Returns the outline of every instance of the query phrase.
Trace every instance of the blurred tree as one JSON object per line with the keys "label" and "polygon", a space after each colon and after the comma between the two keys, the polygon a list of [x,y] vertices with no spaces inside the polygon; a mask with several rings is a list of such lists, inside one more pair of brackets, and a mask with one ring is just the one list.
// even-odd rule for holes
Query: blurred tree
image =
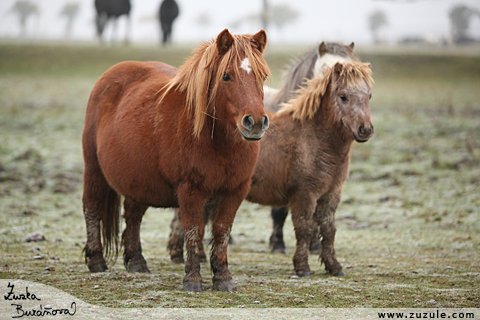
{"label": "blurred tree", "polygon": [[67,21],[65,32],[65,36],[67,40],[71,37],[73,27],[73,23],[75,19],[78,15],[80,7],[80,4],[77,2],[72,2],[70,3],[66,3],[60,13],[60,16],[65,16],[67,20]]}
{"label": "blurred tree", "polygon": [[33,15],[34,14],[39,15],[39,10],[37,5],[28,0],[17,0],[13,6],[10,11],[18,15],[19,19],[20,27],[20,36],[23,37],[26,35],[26,23],[29,17]]}
{"label": "blurred tree", "polygon": [[256,13],[251,14],[247,15],[230,24],[234,27],[236,27],[244,22],[248,22],[252,23],[260,21],[265,31],[272,22],[277,28],[281,28],[285,25],[295,20],[299,17],[300,13],[286,4],[281,4],[277,5],[269,6],[266,0],[264,0],[264,8],[260,14]]}
{"label": "blurred tree", "polygon": [[480,16],[480,11],[468,7],[464,5],[457,5],[450,10],[449,15],[450,20],[451,24],[451,31],[452,41],[457,44],[467,41],[469,38],[467,32],[470,26],[471,18],[475,15]]}
{"label": "blurred tree", "polygon": [[382,11],[378,10],[369,15],[368,19],[369,23],[369,27],[372,33],[373,39],[374,39],[374,43],[378,44],[380,42],[379,31],[381,28],[388,25],[388,20],[386,14]]}

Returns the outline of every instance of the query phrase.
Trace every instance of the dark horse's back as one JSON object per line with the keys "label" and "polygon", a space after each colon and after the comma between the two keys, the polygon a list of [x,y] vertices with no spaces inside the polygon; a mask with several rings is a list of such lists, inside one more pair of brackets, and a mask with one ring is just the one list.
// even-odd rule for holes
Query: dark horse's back
{"label": "dark horse's back", "polygon": [[[178,69],[159,62],[134,62],[130,61],[117,64],[106,71],[96,83],[92,91],[88,102],[82,141],[83,145],[85,164],[85,175],[89,174],[89,179],[85,179],[87,185],[89,181],[95,186],[101,180],[120,194],[126,194],[128,190],[123,190],[125,186],[129,186],[129,195],[137,201],[154,206],[177,206],[171,202],[173,189],[166,183],[152,177],[164,176],[155,165],[136,170],[139,164],[154,164],[158,162],[158,155],[153,150],[159,150],[158,146],[154,146],[155,134],[150,128],[154,127],[161,131],[162,113],[158,111],[159,91],[166,82],[176,75]],[[147,190],[165,190],[160,195]],[[137,191],[132,194],[132,189]]]}
{"label": "dark horse's back", "polygon": [[129,14],[131,9],[131,5],[130,0],[95,0],[95,7],[98,14],[105,13],[109,17],[118,17],[125,14]]}

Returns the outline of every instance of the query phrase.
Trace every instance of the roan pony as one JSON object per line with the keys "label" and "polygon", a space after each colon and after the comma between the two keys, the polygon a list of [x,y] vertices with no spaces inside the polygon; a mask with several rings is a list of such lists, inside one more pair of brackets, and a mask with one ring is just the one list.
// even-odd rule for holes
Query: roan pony
{"label": "roan pony", "polygon": [[[354,42],[347,46],[336,42],[321,42],[321,44],[310,49],[300,57],[293,60],[285,73],[285,78],[279,90],[264,86],[265,97],[264,102],[266,111],[278,111],[282,104],[288,102],[292,97],[295,91],[303,86],[306,80],[321,77],[325,69],[332,66],[337,62],[359,61],[359,57],[353,52]],[[272,208],[271,213],[273,221],[273,229],[270,239],[271,252],[286,254],[285,245],[283,238],[283,228],[288,212],[288,207],[281,207],[279,208]],[[181,224],[180,214],[179,210],[175,210],[175,216],[171,226],[171,234],[169,238],[168,248],[172,262],[183,263],[184,259],[183,255],[184,237],[183,228]],[[309,249],[312,254],[319,254],[321,246],[319,236],[319,229],[314,222],[314,230],[310,244]],[[202,262],[206,262],[206,255],[202,246],[199,251],[199,255]]]}
{"label": "roan pony", "polygon": [[[325,69],[323,77],[308,80],[305,86],[295,92],[294,98],[277,113],[269,113],[270,121],[270,129],[260,143],[260,153],[252,180],[252,184],[246,199],[252,202],[270,206],[281,207],[288,206],[291,211],[297,243],[293,260],[295,272],[300,276],[309,276],[308,251],[313,231],[312,220],[320,227],[321,243],[320,259],[330,274],[339,276],[344,275],[341,264],[337,261],[334,247],[335,229],[335,212],[340,202],[343,185],[349,175],[350,151],[353,141],[366,142],[373,134],[374,129],[370,117],[369,101],[371,97],[371,86],[372,82],[370,64],[357,62],[338,62],[333,67]],[[207,211],[206,218],[211,215]]]}
{"label": "roan pony", "polygon": [[[325,69],[332,66],[337,62],[343,62],[360,61],[358,55],[353,51],[354,47],[354,42],[347,46],[336,42],[323,42],[319,45],[309,50],[299,58],[293,61],[285,74],[285,78],[281,87],[277,90],[266,87],[265,92],[264,104],[267,111],[278,111],[282,104],[287,102],[292,98],[294,91],[300,88],[305,84],[305,80],[322,77]],[[273,229],[269,240],[272,253],[286,253],[286,248],[283,239],[283,228],[288,212],[288,207],[282,207],[278,208],[272,208],[271,213],[273,224]],[[319,229],[314,222],[314,230],[310,244],[309,249],[312,254],[319,254],[321,249],[319,237]]]}
{"label": "roan pony", "polygon": [[187,241],[187,260],[183,285],[185,291],[202,291],[199,259],[195,253],[203,238],[204,230],[203,214],[205,203],[213,208],[213,247],[210,261],[213,273],[213,289],[221,291],[231,291],[235,289],[227,263],[227,245],[233,220],[239,206],[248,192],[259,151],[259,142],[269,125],[263,106],[263,81],[271,73],[262,55],[267,42],[266,34],[263,30],[254,35],[231,35],[226,28],[215,40],[203,43],[179,70],[161,62],[122,62],[110,68],[95,84],[88,102],[82,143],[85,163],[83,204],[87,233],[85,257],[91,272],[107,271],[104,254],[118,253],[118,245],[120,196],[124,196],[126,228],[122,236],[125,268],[131,272],[149,272],[142,252],[139,233],[142,218],[148,207],[180,207],[182,214],[182,222]]}

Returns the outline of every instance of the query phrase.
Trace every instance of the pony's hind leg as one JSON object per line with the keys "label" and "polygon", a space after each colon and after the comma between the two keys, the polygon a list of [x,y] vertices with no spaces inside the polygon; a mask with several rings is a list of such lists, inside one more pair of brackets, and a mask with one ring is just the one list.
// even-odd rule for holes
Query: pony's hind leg
{"label": "pony's hind leg", "polygon": [[334,245],[336,231],[335,222],[335,213],[340,201],[340,195],[334,194],[318,200],[315,215],[315,219],[319,223],[320,229],[320,233],[322,238],[321,245],[321,250],[320,257],[323,264],[324,262],[326,271],[335,276],[344,276],[345,274],[340,263],[337,260]]}
{"label": "pony's hind leg", "polygon": [[170,257],[172,262],[177,263],[184,263],[183,249],[184,243],[184,232],[183,227],[181,221],[181,215],[179,209],[175,209],[174,214],[175,214],[170,226],[171,228],[171,232],[169,238],[167,249],[170,253]]}
{"label": "pony's hind leg", "polygon": [[313,230],[312,237],[310,243],[309,250],[311,254],[319,255],[321,253],[321,249],[320,234],[320,229],[318,225],[314,219],[313,224]]}
{"label": "pony's hind leg", "polygon": [[[105,272],[108,268],[103,254],[104,246],[107,254],[114,250],[116,257],[117,252],[119,221],[119,198],[117,193],[109,186],[102,173],[99,167],[90,163],[86,163],[84,175],[83,210],[86,224],[87,240],[84,250],[85,254],[85,260],[90,271],[93,272]],[[106,243],[102,246],[102,234]]]}
{"label": "pony's hind leg", "polygon": [[271,235],[269,240],[272,253],[279,253],[286,254],[286,249],[285,244],[283,238],[283,228],[286,218],[288,214],[288,207],[281,207],[279,208],[271,208],[271,214],[273,221],[273,231]]}
{"label": "pony's hind leg", "polygon": [[124,207],[125,211],[124,215],[126,223],[126,227],[122,236],[122,241],[124,248],[124,265],[128,272],[150,272],[147,266],[146,260],[143,258],[140,237],[140,228],[142,219],[148,207],[148,206],[140,204],[131,199],[126,197],[124,201]]}

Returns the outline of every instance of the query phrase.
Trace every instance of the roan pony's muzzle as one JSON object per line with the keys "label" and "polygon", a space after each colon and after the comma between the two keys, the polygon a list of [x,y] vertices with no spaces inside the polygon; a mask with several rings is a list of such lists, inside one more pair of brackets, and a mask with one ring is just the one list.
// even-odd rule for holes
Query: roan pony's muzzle
{"label": "roan pony's muzzle", "polygon": [[264,133],[269,127],[269,120],[266,115],[262,116],[261,121],[255,121],[251,115],[247,115],[243,117],[241,122],[241,126],[239,126],[240,134],[241,132],[243,138],[247,141],[257,141],[261,139]]}
{"label": "roan pony's muzzle", "polygon": [[372,124],[368,124],[368,125],[361,124],[358,129],[356,134],[354,134],[354,137],[356,141],[362,143],[362,142],[366,142],[372,137],[374,132],[374,128]]}

